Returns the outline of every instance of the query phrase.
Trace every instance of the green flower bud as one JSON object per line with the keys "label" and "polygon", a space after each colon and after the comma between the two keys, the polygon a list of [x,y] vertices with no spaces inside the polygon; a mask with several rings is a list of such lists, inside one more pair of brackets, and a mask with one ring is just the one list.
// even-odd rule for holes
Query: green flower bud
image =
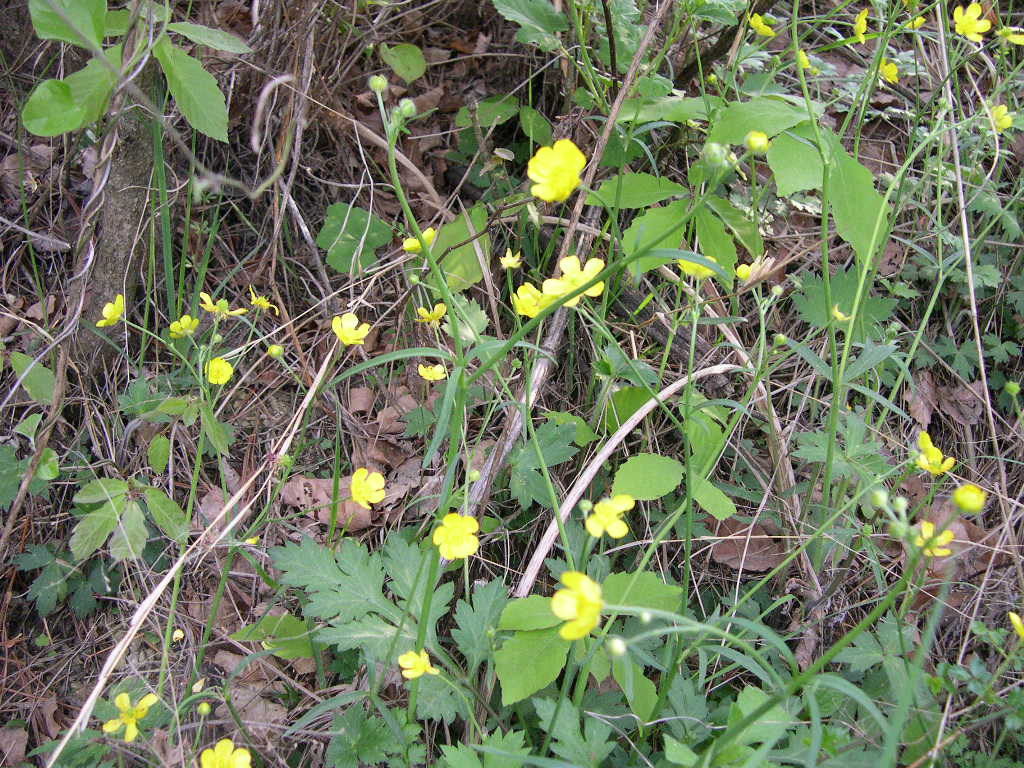
{"label": "green flower bud", "polygon": [[884,489],[874,489],[871,494],[871,504],[875,507],[879,507],[879,508],[887,506],[889,499],[889,493]]}
{"label": "green flower bud", "polygon": [[209,703],[204,701],[198,704],[197,710],[200,716],[205,717],[210,715],[211,711],[211,707]]}
{"label": "green flower bud", "polygon": [[614,636],[608,639],[606,647],[609,654],[614,657],[623,657],[627,652],[627,646],[622,637]]}
{"label": "green flower bud", "polygon": [[1019,383],[1015,381],[1007,381],[1004,386],[1004,391],[1009,395],[1014,398],[1018,396],[1020,392],[1021,388]]}
{"label": "green flower bud", "polygon": [[284,354],[284,348],[280,345],[274,344],[267,347],[267,355],[271,357],[276,359],[280,359]]}
{"label": "green flower bud", "polygon": [[368,86],[370,90],[376,93],[382,93],[388,89],[388,81],[383,75],[373,75],[368,80]]}
{"label": "green flower bud", "polygon": [[480,479],[481,475],[479,470],[474,469],[469,472],[467,476],[469,481],[475,483]]}
{"label": "green flower bud", "polygon": [[407,119],[415,116],[417,112],[415,103],[411,99],[405,98],[398,103],[397,111],[402,117]]}
{"label": "green flower bud", "polygon": [[728,148],[721,144],[716,142],[709,142],[704,145],[702,155],[703,159],[709,166],[721,168],[725,168],[730,166]]}

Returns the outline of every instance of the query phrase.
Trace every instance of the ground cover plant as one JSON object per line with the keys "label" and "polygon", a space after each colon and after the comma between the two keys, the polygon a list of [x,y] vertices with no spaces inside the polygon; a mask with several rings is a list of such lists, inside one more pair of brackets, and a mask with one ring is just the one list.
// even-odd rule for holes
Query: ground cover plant
{"label": "ground cover plant", "polygon": [[4,67],[0,230],[4,251],[0,562],[5,572],[0,750],[6,766],[329,766],[1024,766],[1024,562],[1021,557],[1024,478],[1022,213],[1024,13],[1018,6],[911,2],[818,4],[719,1],[547,0],[208,3],[28,0],[13,7],[0,41]]}

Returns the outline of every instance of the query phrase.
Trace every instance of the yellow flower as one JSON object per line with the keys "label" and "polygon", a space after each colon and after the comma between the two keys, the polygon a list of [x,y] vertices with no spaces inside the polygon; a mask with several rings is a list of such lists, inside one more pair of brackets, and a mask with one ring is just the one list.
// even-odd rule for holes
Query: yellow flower
{"label": "yellow flower", "polygon": [[350,495],[352,500],[367,510],[371,509],[371,505],[382,501],[385,496],[385,479],[379,472],[370,473],[367,468],[358,468],[351,478]]}
{"label": "yellow flower", "polygon": [[1017,45],[1024,45],[1024,28],[1018,27],[1001,27],[996,33],[1000,38],[1010,43]]}
{"label": "yellow flower", "polygon": [[347,346],[354,345],[362,345],[365,339],[370,330],[369,324],[364,322],[360,325],[357,316],[352,313],[346,313],[341,316],[335,316],[332,321],[332,329],[340,341]]}
{"label": "yellow flower", "polygon": [[540,147],[528,163],[527,175],[534,183],[529,191],[532,195],[548,202],[563,202],[581,184],[580,173],[586,165],[586,158],[576,145],[569,139],[560,139],[550,147]]}
{"label": "yellow flower", "polygon": [[760,13],[755,13],[750,16],[749,25],[759,35],[764,36],[769,38],[773,37],[777,34],[767,20]]}
{"label": "yellow flower", "polygon": [[249,310],[242,308],[231,310],[227,300],[222,298],[214,302],[209,294],[204,292],[200,292],[200,296],[201,300],[200,307],[204,310],[219,317],[239,316],[245,314]]}
{"label": "yellow flower", "polygon": [[754,130],[747,133],[744,140],[745,145],[749,151],[755,154],[765,154],[771,145],[769,138],[765,132]]}
{"label": "yellow flower", "polygon": [[997,105],[992,108],[991,113],[992,121],[996,132],[1000,134],[1009,128],[1013,126],[1014,120],[1016,113],[1010,112],[1006,105]]}
{"label": "yellow flower", "polygon": [[[683,258],[679,258],[677,264],[683,273],[699,280],[702,280],[714,274],[713,270],[695,262]],[[706,259],[715,260],[709,255],[703,254]]]}
{"label": "yellow flower", "polygon": [[428,365],[418,364],[418,372],[421,378],[431,382],[443,380],[447,377],[447,372],[445,368],[442,364]]}
{"label": "yellow flower", "polygon": [[951,470],[956,462],[952,456],[944,458],[941,450],[935,447],[928,432],[921,431],[918,438],[918,445],[920,452],[917,458],[917,466],[923,471],[929,472],[934,476],[939,476]]}
{"label": "yellow flower", "polygon": [[[403,240],[402,246],[404,251],[411,253],[420,253],[422,250],[422,245],[419,239],[415,237],[411,237]],[[437,231],[432,227],[422,231],[423,241],[428,247],[432,244],[436,237]]]}
{"label": "yellow flower", "polygon": [[740,264],[735,270],[737,277],[741,280],[745,282],[749,280],[751,273],[751,269],[750,265],[744,264]]}
{"label": "yellow flower", "polygon": [[1012,611],[1008,613],[1008,617],[1014,630],[1019,637],[1024,641],[1024,622],[1018,614]]}
{"label": "yellow flower", "polygon": [[250,300],[250,304],[260,310],[273,310],[275,315],[279,315],[279,309],[264,296],[256,294],[252,285],[249,286],[251,299]]}
{"label": "yellow flower", "polygon": [[[598,275],[605,267],[604,261],[600,259],[590,259],[582,267],[579,258],[575,256],[569,256],[562,259],[558,264],[562,275],[558,278],[551,278],[544,281],[542,287],[542,293],[547,296],[556,299],[575,291]],[[597,297],[604,291],[604,281],[596,283],[588,288],[581,294],[575,296],[565,302],[565,306],[573,307],[577,305],[582,296]]]}
{"label": "yellow flower", "polygon": [[954,9],[955,32],[974,42],[981,43],[984,35],[991,27],[991,21],[981,18],[983,10],[980,3],[973,2],[968,5],[966,9],[961,5]]}
{"label": "yellow flower", "polygon": [[106,303],[101,309],[102,319],[96,323],[97,327],[103,327],[112,326],[121,320],[125,309],[125,302],[123,294],[117,294],[114,301]]}
{"label": "yellow flower", "polygon": [[184,631],[179,628],[175,628],[172,633],[172,642],[179,642],[184,639],[185,635]]}
{"label": "yellow flower", "polygon": [[908,23],[907,27],[912,30],[916,30],[922,27],[926,22],[925,16],[917,16]]}
{"label": "yellow flower", "polygon": [[803,50],[801,49],[797,51],[797,58],[799,67],[805,70],[809,70],[812,75],[820,74],[820,69],[813,65],[810,60],[808,54]]}
{"label": "yellow flower", "polygon": [[867,20],[869,15],[870,9],[863,9],[856,17],[853,30],[855,39],[862,44],[866,42]]}
{"label": "yellow flower", "polygon": [[469,557],[476,553],[479,547],[479,539],[475,534],[480,529],[476,517],[449,513],[442,520],[442,524],[433,533],[433,542],[439,549],[441,557],[447,560],[455,560]]}
{"label": "yellow flower", "polygon": [[512,302],[515,312],[531,318],[535,317],[556,301],[557,297],[544,294],[532,284],[527,283],[519,286],[516,293],[512,295]]}
{"label": "yellow flower", "polygon": [[184,337],[193,335],[200,323],[198,316],[194,318],[187,314],[181,316],[178,320],[172,322],[169,327],[169,334],[172,339],[179,339]]}
{"label": "yellow flower", "polygon": [[835,321],[843,323],[848,322],[852,319],[851,316],[846,314],[842,311],[837,303],[833,307],[831,313],[832,317]]}
{"label": "yellow flower", "polygon": [[879,67],[879,73],[883,80],[891,84],[895,84],[899,82],[899,71],[896,63],[883,57]]}
{"label": "yellow flower", "polygon": [[250,537],[244,540],[244,543],[251,546],[255,546],[258,545],[260,540],[259,537],[253,536],[255,537]]}
{"label": "yellow flower", "polygon": [[398,662],[402,670],[402,675],[407,679],[415,679],[420,677],[425,674],[434,675],[439,674],[439,670],[432,666],[428,654],[424,649],[418,652],[411,651],[401,654],[398,658]]}
{"label": "yellow flower", "polygon": [[934,524],[930,521],[925,520],[920,525],[920,534],[916,536],[914,542],[915,546],[922,549],[924,555],[928,557],[941,557],[951,554],[951,550],[944,547],[954,539],[953,531],[945,530],[940,533],[936,534]]}
{"label": "yellow flower", "polygon": [[130,695],[126,693],[121,693],[116,696],[114,703],[119,712],[119,716],[104,723],[102,727],[103,732],[109,734],[115,733],[125,727],[124,740],[129,743],[134,741],[138,734],[138,722],[145,718],[150,708],[159,700],[155,694],[148,694],[142,697],[137,705],[132,705]]}
{"label": "yellow flower", "polygon": [[521,252],[517,252],[513,255],[511,249],[507,247],[505,256],[500,257],[499,261],[501,266],[506,269],[513,269],[518,268],[522,265]]}
{"label": "yellow flower", "polygon": [[446,315],[447,308],[444,303],[436,303],[432,310],[428,310],[423,307],[418,307],[416,311],[418,316],[415,321],[420,322],[436,324]]}
{"label": "yellow flower", "polygon": [[969,513],[976,513],[981,512],[984,507],[987,497],[987,493],[975,484],[964,484],[959,487],[953,492],[952,497],[953,502],[961,511]]}
{"label": "yellow flower", "polygon": [[231,739],[223,739],[218,741],[214,748],[209,748],[203,751],[200,756],[200,768],[251,768],[251,756],[248,750],[244,748],[236,749]]}
{"label": "yellow flower", "polygon": [[558,589],[551,599],[551,610],[560,619],[566,622],[559,630],[560,637],[567,640],[575,640],[586,636],[600,624],[601,612],[603,605],[601,587],[582,572],[566,571],[560,579],[567,589]]}
{"label": "yellow flower", "polygon": [[233,366],[226,359],[219,357],[214,357],[207,363],[205,372],[210,383],[217,385],[223,385],[229,381],[233,373]]}
{"label": "yellow flower", "polygon": [[627,524],[621,519],[624,514],[635,506],[635,501],[632,496],[625,494],[618,494],[612,497],[600,500],[594,506],[592,514],[587,517],[585,523],[586,529],[591,536],[598,538],[605,533],[613,539],[623,538],[629,531]]}
{"label": "yellow flower", "polygon": [[272,344],[267,347],[266,354],[272,358],[279,359],[284,356],[284,350],[283,346],[276,344]]}

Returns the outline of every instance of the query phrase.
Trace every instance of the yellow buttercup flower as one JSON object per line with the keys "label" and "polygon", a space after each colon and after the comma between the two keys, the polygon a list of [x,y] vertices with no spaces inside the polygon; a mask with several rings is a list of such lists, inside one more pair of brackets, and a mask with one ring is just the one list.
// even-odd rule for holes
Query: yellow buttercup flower
{"label": "yellow buttercup flower", "polygon": [[239,316],[245,314],[248,310],[244,308],[231,309],[227,300],[222,298],[214,302],[210,294],[204,292],[200,292],[200,307],[204,310],[219,317]]}
{"label": "yellow buttercup flower", "polygon": [[186,314],[181,316],[178,320],[172,322],[169,327],[169,334],[172,339],[179,339],[184,337],[193,335],[200,323],[199,318]]}
{"label": "yellow buttercup flower", "polygon": [[831,313],[833,319],[838,322],[844,323],[849,322],[852,318],[851,316],[846,314],[842,311],[837,303],[833,307]]}
{"label": "yellow buttercup flower", "polygon": [[175,628],[172,633],[172,642],[179,642],[184,639],[185,635],[184,631],[179,628]]}
{"label": "yellow buttercup flower", "polygon": [[424,649],[418,652],[412,651],[401,654],[398,658],[398,662],[402,670],[402,675],[407,679],[415,679],[420,677],[425,674],[434,675],[439,674],[439,670],[432,666],[428,654]]}
{"label": "yellow buttercup flower", "polygon": [[441,364],[428,365],[418,364],[418,372],[421,378],[431,382],[443,380],[447,377],[447,369]]}
{"label": "yellow buttercup flower", "polygon": [[519,286],[516,292],[511,298],[514,310],[518,314],[533,318],[556,301],[557,297],[544,294],[532,284],[526,283]]}
{"label": "yellow buttercup flower", "polygon": [[625,494],[618,494],[612,497],[600,500],[594,505],[593,512],[585,519],[585,526],[588,533],[596,539],[605,534],[614,539],[623,538],[629,531],[628,525],[622,520],[623,515],[635,506],[635,501],[632,496]]}
{"label": "yellow buttercup flower", "polygon": [[879,67],[879,73],[882,79],[891,84],[895,84],[899,82],[899,71],[896,63],[883,57]]}
{"label": "yellow buttercup flower", "polygon": [[[422,249],[421,241],[415,237],[411,237],[403,240],[402,246],[404,251],[411,253],[420,253]],[[436,238],[437,231],[432,227],[422,231],[423,240],[429,248]]]}
{"label": "yellow buttercup flower", "polygon": [[229,738],[218,741],[214,748],[209,748],[203,751],[200,756],[200,768],[251,768],[251,754],[246,748],[235,748],[233,741]]}
{"label": "yellow buttercup flower", "polygon": [[365,468],[358,468],[351,477],[350,494],[352,500],[367,510],[371,509],[371,505],[382,501],[386,494],[384,476],[378,472],[370,472]]}
{"label": "yellow buttercup flower", "polygon": [[499,258],[500,265],[505,269],[512,269],[519,268],[522,264],[521,252],[517,252],[513,255],[511,249],[507,248],[504,256]]}
{"label": "yellow buttercup flower", "polygon": [[[681,258],[676,262],[683,273],[699,280],[702,280],[715,274],[714,270],[696,262]],[[707,254],[701,254],[708,259],[714,261],[713,257]]]}
{"label": "yellow buttercup flower", "polygon": [[956,460],[952,457],[944,457],[940,449],[935,447],[928,432],[921,431],[918,438],[918,445],[920,452],[917,458],[917,466],[923,471],[928,472],[934,476],[939,476],[951,470]]}
{"label": "yellow buttercup flower", "polygon": [[561,582],[567,588],[558,590],[551,599],[551,609],[555,616],[566,622],[559,630],[560,637],[567,640],[575,640],[586,636],[600,624],[603,605],[601,586],[581,572],[567,571],[561,576]]}
{"label": "yellow buttercup flower", "polygon": [[820,69],[813,65],[808,55],[804,50],[801,49],[797,51],[797,58],[798,64],[801,69],[808,70],[813,75],[820,74]]}
{"label": "yellow buttercup flower", "polygon": [[854,36],[857,42],[862,44],[866,42],[867,22],[870,10],[871,9],[863,9],[856,17],[853,30]]}
{"label": "yellow buttercup flower", "polygon": [[223,358],[219,357],[214,357],[206,365],[205,371],[209,382],[215,385],[222,385],[227,383],[230,379],[234,370],[232,364]]}
{"label": "yellow buttercup flower", "polygon": [[987,497],[987,493],[975,484],[964,484],[957,488],[952,495],[952,499],[955,505],[962,511],[968,513],[977,513],[983,510]]}
{"label": "yellow buttercup flower", "polygon": [[981,4],[973,1],[965,8],[959,5],[954,11],[955,32],[976,43],[982,42],[984,34],[991,28],[991,21],[981,18],[983,11]]}
{"label": "yellow buttercup flower", "polygon": [[129,693],[121,693],[116,696],[114,703],[119,712],[119,716],[104,723],[102,727],[103,732],[109,734],[118,732],[122,727],[125,729],[124,740],[129,743],[134,741],[138,734],[138,722],[144,719],[153,705],[159,700],[155,694],[147,694],[140,699],[137,705],[133,705]]}
{"label": "yellow buttercup flower", "polygon": [[283,346],[276,344],[272,344],[267,347],[266,354],[270,357],[275,359],[279,359],[283,357],[285,351]]}
{"label": "yellow buttercup flower", "polygon": [[449,513],[442,520],[441,526],[434,531],[432,540],[439,550],[441,557],[447,560],[455,560],[469,557],[476,553],[479,547],[479,540],[476,534],[479,529],[479,524],[475,517]]}
{"label": "yellow buttercup flower", "polygon": [[926,22],[925,16],[918,16],[913,19],[907,24],[908,28],[912,30],[916,30],[922,27]]}
{"label": "yellow buttercup flower", "polygon": [[258,309],[266,311],[271,309],[275,315],[279,315],[279,309],[264,296],[256,294],[252,285],[249,285],[250,297],[250,304]]}
{"label": "yellow buttercup flower", "polygon": [[914,545],[922,550],[924,555],[928,557],[941,557],[951,554],[951,550],[945,547],[954,539],[953,531],[945,530],[940,533],[936,534],[935,527],[931,521],[924,520],[920,525],[920,534],[915,537]]}
{"label": "yellow buttercup flower", "polygon": [[751,28],[759,35],[770,38],[776,36],[776,33],[768,21],[760,13],[755,13],[750,16],[749,23]]}
{"label": "yellow buttercup flower", "polygon": [[531,195],[548,202],[563,202],[581,183],[580,173],[586,165],[586,158],[576,145],[569,139],[560,139],[550,147],[540,147],[528,163],[527,175],[534,182],[530,190]]}
{"label": "yellow buttercup flower", "polygon": [[757,154],[763,154],[767,152],[771,145],[768,135],[762,131],[754,130],[747,133],[744,140],[745,147],[752,153]]}
{"label": "yellow buttercup flower", "polygon": [[363,343],[370,330],[369,324],[364,322],[360,325],[357,316],[352,313],[346,313],[340,316],[335,316],[332,321],[332,329],[340,341],[347,346],[364,344]]}
{"label": "yellow buttercup flower", "polygon": [[1001,39],[1016,45],[1024,45],[1024,28],[1018,27],[1001,27],[996,33]]}
{"label": "yellow buttercup flower", "polygon": [[[605,267],[604,261],[600,259],[589,259],[582,267],[578,256],[569,256],[562,259],[558,264],[562,275],[558,278],[550,278],[545,280],[542,285],[542,293],[547,296],[556,299],[575,291],[598,275]],[[565,306],[573,307],[577,305],[582,296],[597,297],[604,291],[604,284],[601,280],[588,288],[581,294],[575,296],[565,302]]]}
{"label": "yellow buttercup flower", "polygon": [[123,294],[117,294],[114,301],[105,303],[101,310],[102,318],[96,323],[97,327],[103,327],[112,326],[121,320],[125,309],[125,302]]}
{"label": "yellow buttercup flower", "polygon": [[418,307],[416,311],[417,315],[416,321],[420,322],[436,324],[444,317],[447,311],[447,306],[443,303],[436,303],[431,311],[423,307]]}
{"label": "yellow buttercup flower", "polygon": [[998,105],[991,108],[991,112],[992,122],[996,132],[1000,134],[1013,126],[1016,113],[1010,112],[1006,105]]}
{"label": "yellow buttercup flower", "polygon": [[750,265],[745,264],[741,264],[736,267],[735,272],[739,279],[745,282],[749,280],[751,273],[751,269]]}
{"label": "yellow buttercup flower", "polygon": [[1021,640],[1024,640],[1024,622],[1018,614],[1012,611],[1008,613],[1008,617],[1014,630]]}

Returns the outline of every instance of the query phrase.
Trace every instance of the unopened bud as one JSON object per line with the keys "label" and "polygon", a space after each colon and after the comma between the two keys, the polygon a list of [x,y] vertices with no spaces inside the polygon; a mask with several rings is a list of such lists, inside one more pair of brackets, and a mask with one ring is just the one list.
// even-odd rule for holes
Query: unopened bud
{"label": "unopened bud", "polygon": [[749,151],[754,154],[765,154],[771,145],[768,135],[764,132],[755,130],[748,132],[744,140],[744,144]]}
{"label": "unopened bud", "polygon": [[721,168],[730,167],[728,148],[721,144],[716,142],[709,142],[704,145],[702,155],[704,160],[709,166]]}
{"label": "unopened bud", "polygon": [[280,345],[274,344],[267,347],[267,355],[272,358],[279,359],[284,356],[284,348]]}
{"label": "unopened bud", "polygon": [[774,345],[778,347],[786,344],[788,340],[787,336],[780,333],[774,334],[773,341]]}
{"label": "unopened bud", "polygon": [[409,281],[411,285],[419,285],[421,281],[420,282],[420,278],[417,274],[413,274],[409,276]]}
{"label": "unopened bud", "polygon": [[590,500],[584,499],[579,502],[578,506],[581,511],[585,513],[590,513],[593,509],[593,504]]}
{"label": "unopened bud", "polygon": [[901,515],[905,514],[909,506],[908,500],[902,496],[898,496],[891,502],[893,510],[897,513]]}
{"label": "unopened bud", "polygon": [[881,508],[888,505],[889,495],[885,489],[874,489],[871,494],[871,504],[875,507]]}
{"label": "unopened bud", "polygon": [[623,657],[627,652],[627,646],[622,637],[614,636],[607,640],[607,650],[610,655],[614,657]]}
{"label": "unopened bud", "polygon": [[200,716],[204,717],[208,716],[211,712],[211,707],[209,703],[204,701],[198,704],[197,710]]}
{"label": "unopened bud", "polygon": [[211,342],[214,344],[220,344],[223,340],[223,335],[219,333],[215,333],[211,338]]}
{"label": "unopened bud", "polygon": [[417,114],[417,109],[415,103],[411,99],[405,98],[398,103],[398,111],[401,116],[408,119],[413,117]]}
{"label": "unopened bud", "polygon": [[781,285],[773,285],[771,289],[771,294],[777,298],[782,296],[784,291]]}
{"label": "unopened bud", "polygon": [[478,481],[481,477],[481,473],[478,469],[474,469],[469,472],[467,476],[469,481],[474,483]]}
{"label": "unopened bud", "polygon": [[382,75],[373,75],[368,80],[368,86],[370,90],[376,93],[382,93],[388,89],[388,80]]}

